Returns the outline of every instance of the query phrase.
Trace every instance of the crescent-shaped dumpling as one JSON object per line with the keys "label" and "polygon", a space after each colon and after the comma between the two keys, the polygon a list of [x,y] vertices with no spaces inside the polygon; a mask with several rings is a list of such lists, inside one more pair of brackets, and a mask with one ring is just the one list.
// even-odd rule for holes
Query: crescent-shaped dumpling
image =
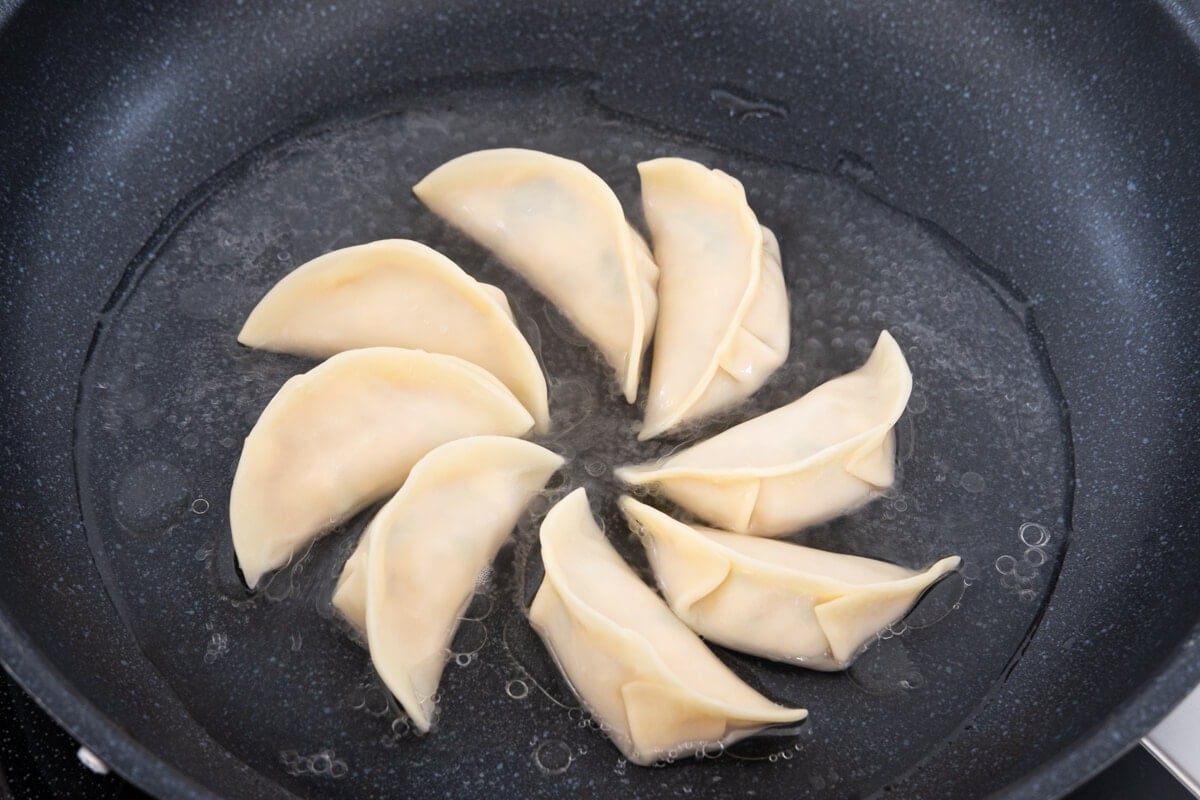
{"label": "crescent-shaped dumpling", "polygon": [[843,670],[878,632],[903,617],[927,588],[960,565],[959,557],[943,558],[925,571],[915,571],[886,562],[684,524],[658,510],[625,496],[619,503],[630,524],[641,536],[659,586],[671,609],[693,630],[705,638],[735,650],[820,670]]}
{"label": "crescent-shaped dumpling", "polygon": [[545,576],[531,607],[530,620],[576,693],[607,730],[611,739],[630,761],[644,766],[678,751],[692,751],[714,743],[728,744],[771,725],[797,722],[808,716],[806,710],[785,708],[766,699],[732,673],[632,570],[609,544],[593,519],[584,489],[577,489],[552,508],[542,524],[540,536]]}
{"label": "crescent-shaped dumpling", "polygon": [[836,517],[861,505],[894,481],[894,426],[906,406],[912,385],[912,376],[897,342],[884,330],[865,366],[821,385],[790,404],[747,421],[673,455],[658,464],[622,467],[615,474],[628,484],[652,486],[680,506],[723,530],[775,537]]}
{"label": "crescent-shaped dumpling", "polygon": [[414,240],[382,240],[332,251],[305,263],[285,276],[262,298],[246,320],[237,340],[247,346],[323,359],[349,349],[382,346],[411,348],[457,356],[485,368],[505,384],[533,415],[540,432],[549,429],[546,382],[533,351],[515,325],[506,297],[499,288],[476,281],[445,256]]}
{"label": "crescent-shaped dumpling", "polygon": [[786,359],[790,342],[789,310],[778,245],[772,232],[760,224],[747,202],[743,184],[725,173],[683,158],[661,158],[639,164],[644,212],[660,274],[658,291],[659,307],[645,420],[638,439],[646,440],[740,401],[756,391]]}
{"label": "crescent-shaped dumpling", "polygon": [[430,209],[491,251],[557,306],[574,325],[594,343],[617,374],[625,399],[631,403],[635,401],[643,356],[656,323],[658,270],[643,239],[629,226],[618,200],[604,181],[579,162],[536,151],[512,148],[472,152],[447,162],[420,181],[412,190]]}
{"label": "crescent-shaped dumpling", "polygon": [[478,436],[447,443],[431,451],[414,466],[402,489],[375,515],[341,574],[333,603],[366,637],[375,669],[419,731],[428,731],[433,722],[434,700],[450,644],[463,611],[473,595],[479,575],[489,565],[515,525],[520,514],[562,464],[562,457],[531,443],[508,437]]}
{"label": "crescent-shaped dumpling", "polygon": [[369,504],[399,489],[414,464],[432,448],[451,440],[480,434],[523,435],[532,428],[533,418],[505,386],[480,367],[452,356],[388,347],[348,350],[287,381],[268,405],[246,439],[231,490],[230,519],[234,548],[247,584],[254,589],[264,574],[283,565],[316,537]]}

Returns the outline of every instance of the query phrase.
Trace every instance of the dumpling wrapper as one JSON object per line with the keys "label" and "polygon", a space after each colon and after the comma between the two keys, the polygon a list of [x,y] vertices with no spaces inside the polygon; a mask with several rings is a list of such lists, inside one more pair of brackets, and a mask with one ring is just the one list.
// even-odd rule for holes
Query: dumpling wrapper
{"label": "dumpling wrapper", "polygon": [[893,483],[895,446],[893,427],[906,406],[912,385],[911,373],[896,341],[884,330],[864,367],[822,384],[794,402],[740,424],[654,464],[618,468],[615,475],[628,484],[652,486],[680,506],[722,530],[764,536],[781,536],[856,509]]}
{"label": "dumpling wrapper", "polygon": [[230,521],[234,547],[247,584],[255,589],[264,574],[285,564],[316,537],[402,485],[414,463],[436,446],[455,439],[482,434],[521,436],[532,428],[534,419],[506,387],[482,368],[453,356],[389,347],[348,350],[287,381],[267,406],[246,438],[231,490]]}
{"label": "dumpling wrapper", "polygon": [[549,430],[546,381],[532,349],[517,328],[505,294],[496,287],[475,280],[446,257],[417,241],[390,239],[334,250],[299,266],[275,284],[250,313],[237,340],[251,347],[324,359],[345,350],[377,346],[405,347],[456,356],[483,367],[504,383],[532,414],[540,432]]}
{"label": "dumpling wrapper", "polygon": [[645,420],[638,439],[650,439],[740,401],[756,391],[786,359],[790,344],[789,309],[778,244],[772,232],[760,224],[747,202],[743,184],[727,174],[683,158],[660,158],[639,164],[644,210],[660,275],[658,290],[659,307]]}
{"label": "dumpling wrapper", "polygon": [[642,237],[629,226],[618,199],[604,181],[579,162],[537,151],[512,148],[479,151],[460,156],[435,169],[412,189],[430,209],[491,251],[547,298],[597,347],[614,370],[627,402],[635,402],[643,355],[653,333],[656,319],[658,270]]}
{"label": "dumpling wrapper", "polygon": [[553,507],[544,520],[540,534],[545,576],[531,607],[530,620],[578,696],[607,729],[608,735],[628,760],[640,765],[715,743],[729,744],[771,725],[800,722],[808,711],[782,707],[764,698],[730,671],[632,570],[607,541],[592,517],[585,490],[577,489]]}
{"label": "dumpling wrapper", "polygon": [[685,524],[656,509],[625,496],[619,503],[631,526],[641,537],[659,586],[671,609],[693,630],[708,640],[739,651],[820,670],[844,670],[877,633],[907,614],[925,590],[961,564],[957,556],[941,559],[925,571],[910,570],[887,562]]}
{"label": "dumpling wrapper", "polygon": [[383,506],[366,529],[340,577],[332,602],[366,636],[375,670],[421,732],[430,730],[435,708],[434,700],[454,633],[476,587],[477,580],[512,531],[520,514],[562,464],[562,457],[529,442],[506,437],[482,436],[454,441],[434,449],[415,465],[401,490]]}

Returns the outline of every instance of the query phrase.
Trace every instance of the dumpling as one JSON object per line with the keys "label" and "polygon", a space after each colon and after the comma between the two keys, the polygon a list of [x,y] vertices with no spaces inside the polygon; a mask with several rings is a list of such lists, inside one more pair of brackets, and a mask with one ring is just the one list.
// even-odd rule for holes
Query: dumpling
{"label": "dumpling", "polygon": [[742,183],[727,174],[683,158],[661,158],[639,164],[644,211],[660,273],[658,295],[659,307],[645,420],[639,439],[651,438],[737,402],[755,392],[786,359],[790,342],[789,310],[778,245],[772,232],[760,224],[747,202]]}
{"label": "dumpling", "polygon": [[281,566],[316,537],[366,506],[398,489],[417,460],[438,445],[459,438],[487,433],[520,436],[532,429],[533,418],[504,385],[480,367],[452,356],[388,347],[349,350],[286,382],[268,405],[246,439],[231,489],[230,522],[234,547],[247,584],[254,589],[264,574]]}
{"label": "dumpling", "polygon": [[478,282],[443,255],[413,240],[382,240],[332,251],[308,262],[286,275],[262,298],[246,320],[237,340],[247,346],[323,359],[345,350],[375,346],[404,347],[457,356],[485,368],[505,384],[533,415],[540,432],[549,429],[546,382],[533,351],[515,325],[507,299],[499,288]]}
{"label": "dumpling", "polygon": [[618,199],[602,179],[578,162],[536,151],[521,149],[497,149],[473,152],[444,163],[416,185],[413,191],[429,208],[487,248],[557,306],[586,337],[594,343],[617,374],[625,399],[632,404],[636,397],[643,355],[656,324],[658,270],[643,239],[628,225]]}
{"label": "dumpling", "polygon": [[960,565],[959,557],[946,557],[924,571],[914,571],[886,562],[684,524],[653,508],[626,496],[619,503],[632,528],[640,534],[658,583],[671,609],[693,630],[711,641],[735,650],[819,670],[843,670],[879,631],[903,617],[927,588]]}
{"label": "dumpling", "polygon": [[771,725],[798,722],[808,716],[805,710],[782,707],[764,698],[730,671],[631,569],[607,541],[593,519],[585,490],[577,489],[552,508],[542,524],[540,536],[545,576],[531,607],[530,620],[575,692],[606,729],[611,739],[630,761],[644,766],[675,752],[691,751],[717,742],[728,744]]}
{"label": "dumpling", "polygon": [[564,462],[561,457],[537,445],[517,439],[495,436],[480,436],[450,442],[431,451],[415,465],[403,487],[375,516],[343,570],[333,603],[366,636],[375,669],[420,731],[428,731],[433,720],[434,700],[450,644],[463,611],[473,595],[479,574],[490,564],[526,506]]}
{"label": "dumpling", "polygon": [[894,426],[906,406],[912,384],[911,373],[896,341],[884,330],[864,367],[821,385],[790,404],[747,421],[673,455],[658,464],[621,467],[615,474],[628,484],[652,486],[680,506],[723,530],[775,537],[836,517],[861,505],[894,481]]}

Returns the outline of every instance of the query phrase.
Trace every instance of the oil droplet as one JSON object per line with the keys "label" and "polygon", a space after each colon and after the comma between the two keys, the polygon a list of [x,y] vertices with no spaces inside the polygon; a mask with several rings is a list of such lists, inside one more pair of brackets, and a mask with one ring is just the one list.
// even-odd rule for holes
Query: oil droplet
{"label": "oil droplet", "polygon": [[835,165],[835,172],[856,182],[863,183],[874,181],[877,177],[877,171],[871,163],[858,154],[844,149],[839,155]]}
{"label": "oil droplet", "polygon": [[505,690],[509,697],[519,700],[524,699],[529,695],[529,687],[523,680],[515,679],[507,682],[505,686]]}
{"label": "oil droplet", "polygon": [[985,483],[983,477],[977,473],[973,472],[964,472],[960,479],[960,484],[963,489],[972,493],[978,493],[983,491],[985,487]]}
{"label": "oil droplet", "polygon": [[788,107],[783,103],[752,95],[744,89],[730,87],[714,87],[710,92],[710,99],[719,107],[727,111],[730,116],[740,120],[753,118],[758,119],[770,117],[784,118],[788,117]]}
{"label": "oil droplet", "polygon": [[560,740],[552,740],[541,743],[534,752],[534,761],[536,766],[546,774],[560,774],[566,771],[569,767],[573,757],[570,747],[564,742]]}
{"label": "oil droplet", "polygon": [[203,515],[210,509],[211,505],[207,499],[203,498],[198,498],[192,501],[190,508],[192,512],[197,515]]}
{"label": "oil droplet", "polygon": [[469,653],[459,653],[455,655],[455,662],[457,666],[462,667],[469,666],[473,660],[473,654]]}
{"label": "oil droplet", "polygon": [[136,532],[164,531],[168,529],[185,507],[190,492],[185,475],[178,467],[162,461],[148,461],[133,468],[118,481],[115,494],[115,517],[124,527]]}

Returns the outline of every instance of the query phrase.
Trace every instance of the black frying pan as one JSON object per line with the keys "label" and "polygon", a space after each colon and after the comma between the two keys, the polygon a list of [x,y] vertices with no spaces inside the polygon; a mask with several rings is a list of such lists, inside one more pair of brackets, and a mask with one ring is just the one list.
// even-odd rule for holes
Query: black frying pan
{"label": "black frying pan", "polygon": [[[0,655],[15,677],[76,735],[131,780],[165,797],[625,796],[906,797],[1054,797],[1099,768],[1149,728],[1200,676],[1195,582],[1200,556],[1195,524],[1200,217],[1200,81],[1194,8],[1184,3],[698,3],[677,5],[409,3],[108,5],[0,4],[0,250],[2,262]],[[557,315],[486,256],[419,208],[410,183],[448,156],[496,144],[535,146],[583,159],[610,181],[637,222],[634,162],[657,153],[689,154],[741,176],[762,219],[779,233],[793,302],[793,358],[754,402],[770,407],[857,363],[880,328],[889,327],[909,353],[918,387],[900,430],[901,481],[896,491],[858,514],[804,534],[802,541],[911,563],[961,551],[968,564],[844,675],[817,675],[719,653],[767,695],[811,708],[812,723],[705,761],[645,770],[627,765],[573,705],[520,615],[538,579],[533,513],[501,556],[488,595],[470,610],[444,683],[444,716],[435,735],[417,740],[394,720],[365,660],[328,613],[327,592],[362,520],[329,537],[255,599],[241,589],[226,542],[225,500],[240,440],[279,382],[308,363],[239,349],[233,335],[259,294],[288,268],[329,248],[391,235],[424,239],[505,289],[553,379],[554,447],[575,456],[557,492],[587,484],[614,542],[643,565],[612,511],[607,463],[665,451],[633,448],[623,437],[639,414],[612,401],[606,376]]]}

